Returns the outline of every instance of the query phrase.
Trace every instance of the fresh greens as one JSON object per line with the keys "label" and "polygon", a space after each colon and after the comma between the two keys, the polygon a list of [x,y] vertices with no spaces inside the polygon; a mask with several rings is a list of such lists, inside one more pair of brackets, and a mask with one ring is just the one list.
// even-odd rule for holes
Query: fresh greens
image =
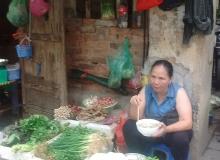
{"label": "fresh greens", "polygon": [[38,142],[43,142],[41,141],[47,140],[53,137],[59,133],[61,129],[61,127],[59,123],[57,121],[51,120],[47,117],[43,115],[34,115],[22,120],[19,122],[21,132],[22,132],[29,138],[28,142],[34,144]]}
{"label": "fresh greens", "polygon": [[144,159],[146,160],[159,160],[159,158],[155,157],[157,156],[151,157],[149,156]]}
{"label": "fresh greens", "polygon": [[51,120],[47,117],[43,115],[33,115],[29,117],[21,120],[19,122],[12,126],[7,128],[5,133],[8,133],[2,144],[3,145],[11,147],[16,151],[30,151],[35,148],[36,145],[44,141],[46,141],[52,138],[57,135],[61,132],[62,128],[59,122],[52,120]]}
{"label": "fresh greens", "polygon": [[9,135],[7,139],[5,141],[4,140],[2,144],[6,146],[11,146],[15,144],[19,143],[20,139],[19,134],[15,133],[14,133],[10,135]]}
{"label": "fresh greens", "polygon": [[113,19],[115,18],[115,14],[114,11],[115,13],[113,5],[113,1],[109,0],[102,0],[101,3],[101,18],[104,19],[108,20]]}
{"label": "fresh greens", "polygon": [[96,152],[102,151],[106,151],[107,142],[103,135],[98,134],[97,131],[79,126],[78,126],[74,128],[69,128],[64,131],[61,135],[48,146],[48,152],[54,159],[55,160],[84,160],[88,155],[93,154]]}

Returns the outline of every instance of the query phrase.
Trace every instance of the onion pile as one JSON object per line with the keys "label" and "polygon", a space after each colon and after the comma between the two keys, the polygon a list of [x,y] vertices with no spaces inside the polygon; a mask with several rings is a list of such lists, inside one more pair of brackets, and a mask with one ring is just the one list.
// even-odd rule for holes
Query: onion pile
{"label": "onion pile", "polygon": [[56,119],[60,119],[64,120],[72,118],[71,117],[71,108],[68,107],[70,106],[61,106],[57,109],[54,109],[54,118]]}

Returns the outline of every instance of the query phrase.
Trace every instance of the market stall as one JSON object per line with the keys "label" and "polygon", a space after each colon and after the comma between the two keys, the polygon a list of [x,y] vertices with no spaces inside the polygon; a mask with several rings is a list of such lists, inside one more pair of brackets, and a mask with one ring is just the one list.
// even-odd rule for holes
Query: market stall
{"label": "market stall", "polygon": [[105,158],[109,159],[114,158],[118,160],[141,160],[156,160],[156,157],[145,157],[144,155],[136,154],[128,154],[118,153],[113,142],[114,138],[114,126],[104,125],[82,121],[66,120],[54,120],[42,115],[32,115],[32,116],[19,120],[18,122],[12,125],[5,127],[0,133],[0,158],[3,158],[5,160],[20,160],[27,159],[42,160],[59,160],[63,159],[70,160],[100,160],[100,158]]}
{"label": "market stall", "polygon": [[15,115],[20,115],[21,105],[19,94],[20,83],[20,68],[18,63],[14,65],[11,65],[7,64],[9,60],[0,58],[0,113],[2,114],[7,111],[12,109],[12,113]]}

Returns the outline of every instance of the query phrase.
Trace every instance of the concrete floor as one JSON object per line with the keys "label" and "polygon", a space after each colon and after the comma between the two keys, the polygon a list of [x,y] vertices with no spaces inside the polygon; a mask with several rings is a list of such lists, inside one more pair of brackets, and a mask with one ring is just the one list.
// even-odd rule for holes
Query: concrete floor
{"label": "concrete floor", "polygon": [[220,123],[217,125],[219,125],[216,129],[210,142],[204,153],[201,158],[201,160],[220,160]]}
{"label": "concrete floor", "polygon": [[21,117],[17,115],[13,115],[11,112],[11,110],[8,111],[4,113],[0,114],[0,131],[6,126],[11,124],[15,124],[13,123]]}
{"label": "concrete floor", "polygon": [[216,108],[213,111],[213,122],[216,127],[216,128],[210,141],[204,153],[201,158],[201,160],[220,160],[220,92],[218,91],[219,92],[214,91],[211,97],[211,104]]}

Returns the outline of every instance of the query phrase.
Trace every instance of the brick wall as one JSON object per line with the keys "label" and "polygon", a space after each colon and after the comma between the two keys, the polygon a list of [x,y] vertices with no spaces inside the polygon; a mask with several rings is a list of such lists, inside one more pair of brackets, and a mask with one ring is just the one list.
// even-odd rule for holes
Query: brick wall
{"label": "brick wall", "polygon": [[84,69],[88,70],[96,75],[106,77],[108,76],[108,72],[106,64],[106,58],[110,55],[116,54],[118,47],[122,44],[125,37],[129,38],[131,45],[131,51],[133,55],[134,63],[137,67],[142,65],[143,49],[143,29],[137,28],[132,29],[130,28],[123,29],[116,26],[116,21],[109,21],[90,19],[67,19],[65,25],[66,35],[66,39],[67,69],[73,68]]}
{"label": "brick wall", "polygon": [[[129,28],[123,29],[116,27],[116,21],[109,21],[90,19],[74,19],[72,18],[65,21],[66,43],[66,59],[67,69],[75,68],[80,69],[85,69],[91,73],[97,76],[104,77],[108,77],[108,70],[106,62],[106,58],[110,55],[116,54],[118,47],[122,44],[125,37],[129,38],[131,45],[131,51],[133,55],[133,61],[135,65],[136,69],[142,67],[143,47],[143,29],[138,28],[134,29]],[[68,79],[68,102],[71,104],[81,104],[82,98],[92,95],[108,95],[117,99],[122,106],[126,107],[129,103],[130,96],[125,96],[116,91],[100,85],[94,82],[86,80],[72,80]]]}

